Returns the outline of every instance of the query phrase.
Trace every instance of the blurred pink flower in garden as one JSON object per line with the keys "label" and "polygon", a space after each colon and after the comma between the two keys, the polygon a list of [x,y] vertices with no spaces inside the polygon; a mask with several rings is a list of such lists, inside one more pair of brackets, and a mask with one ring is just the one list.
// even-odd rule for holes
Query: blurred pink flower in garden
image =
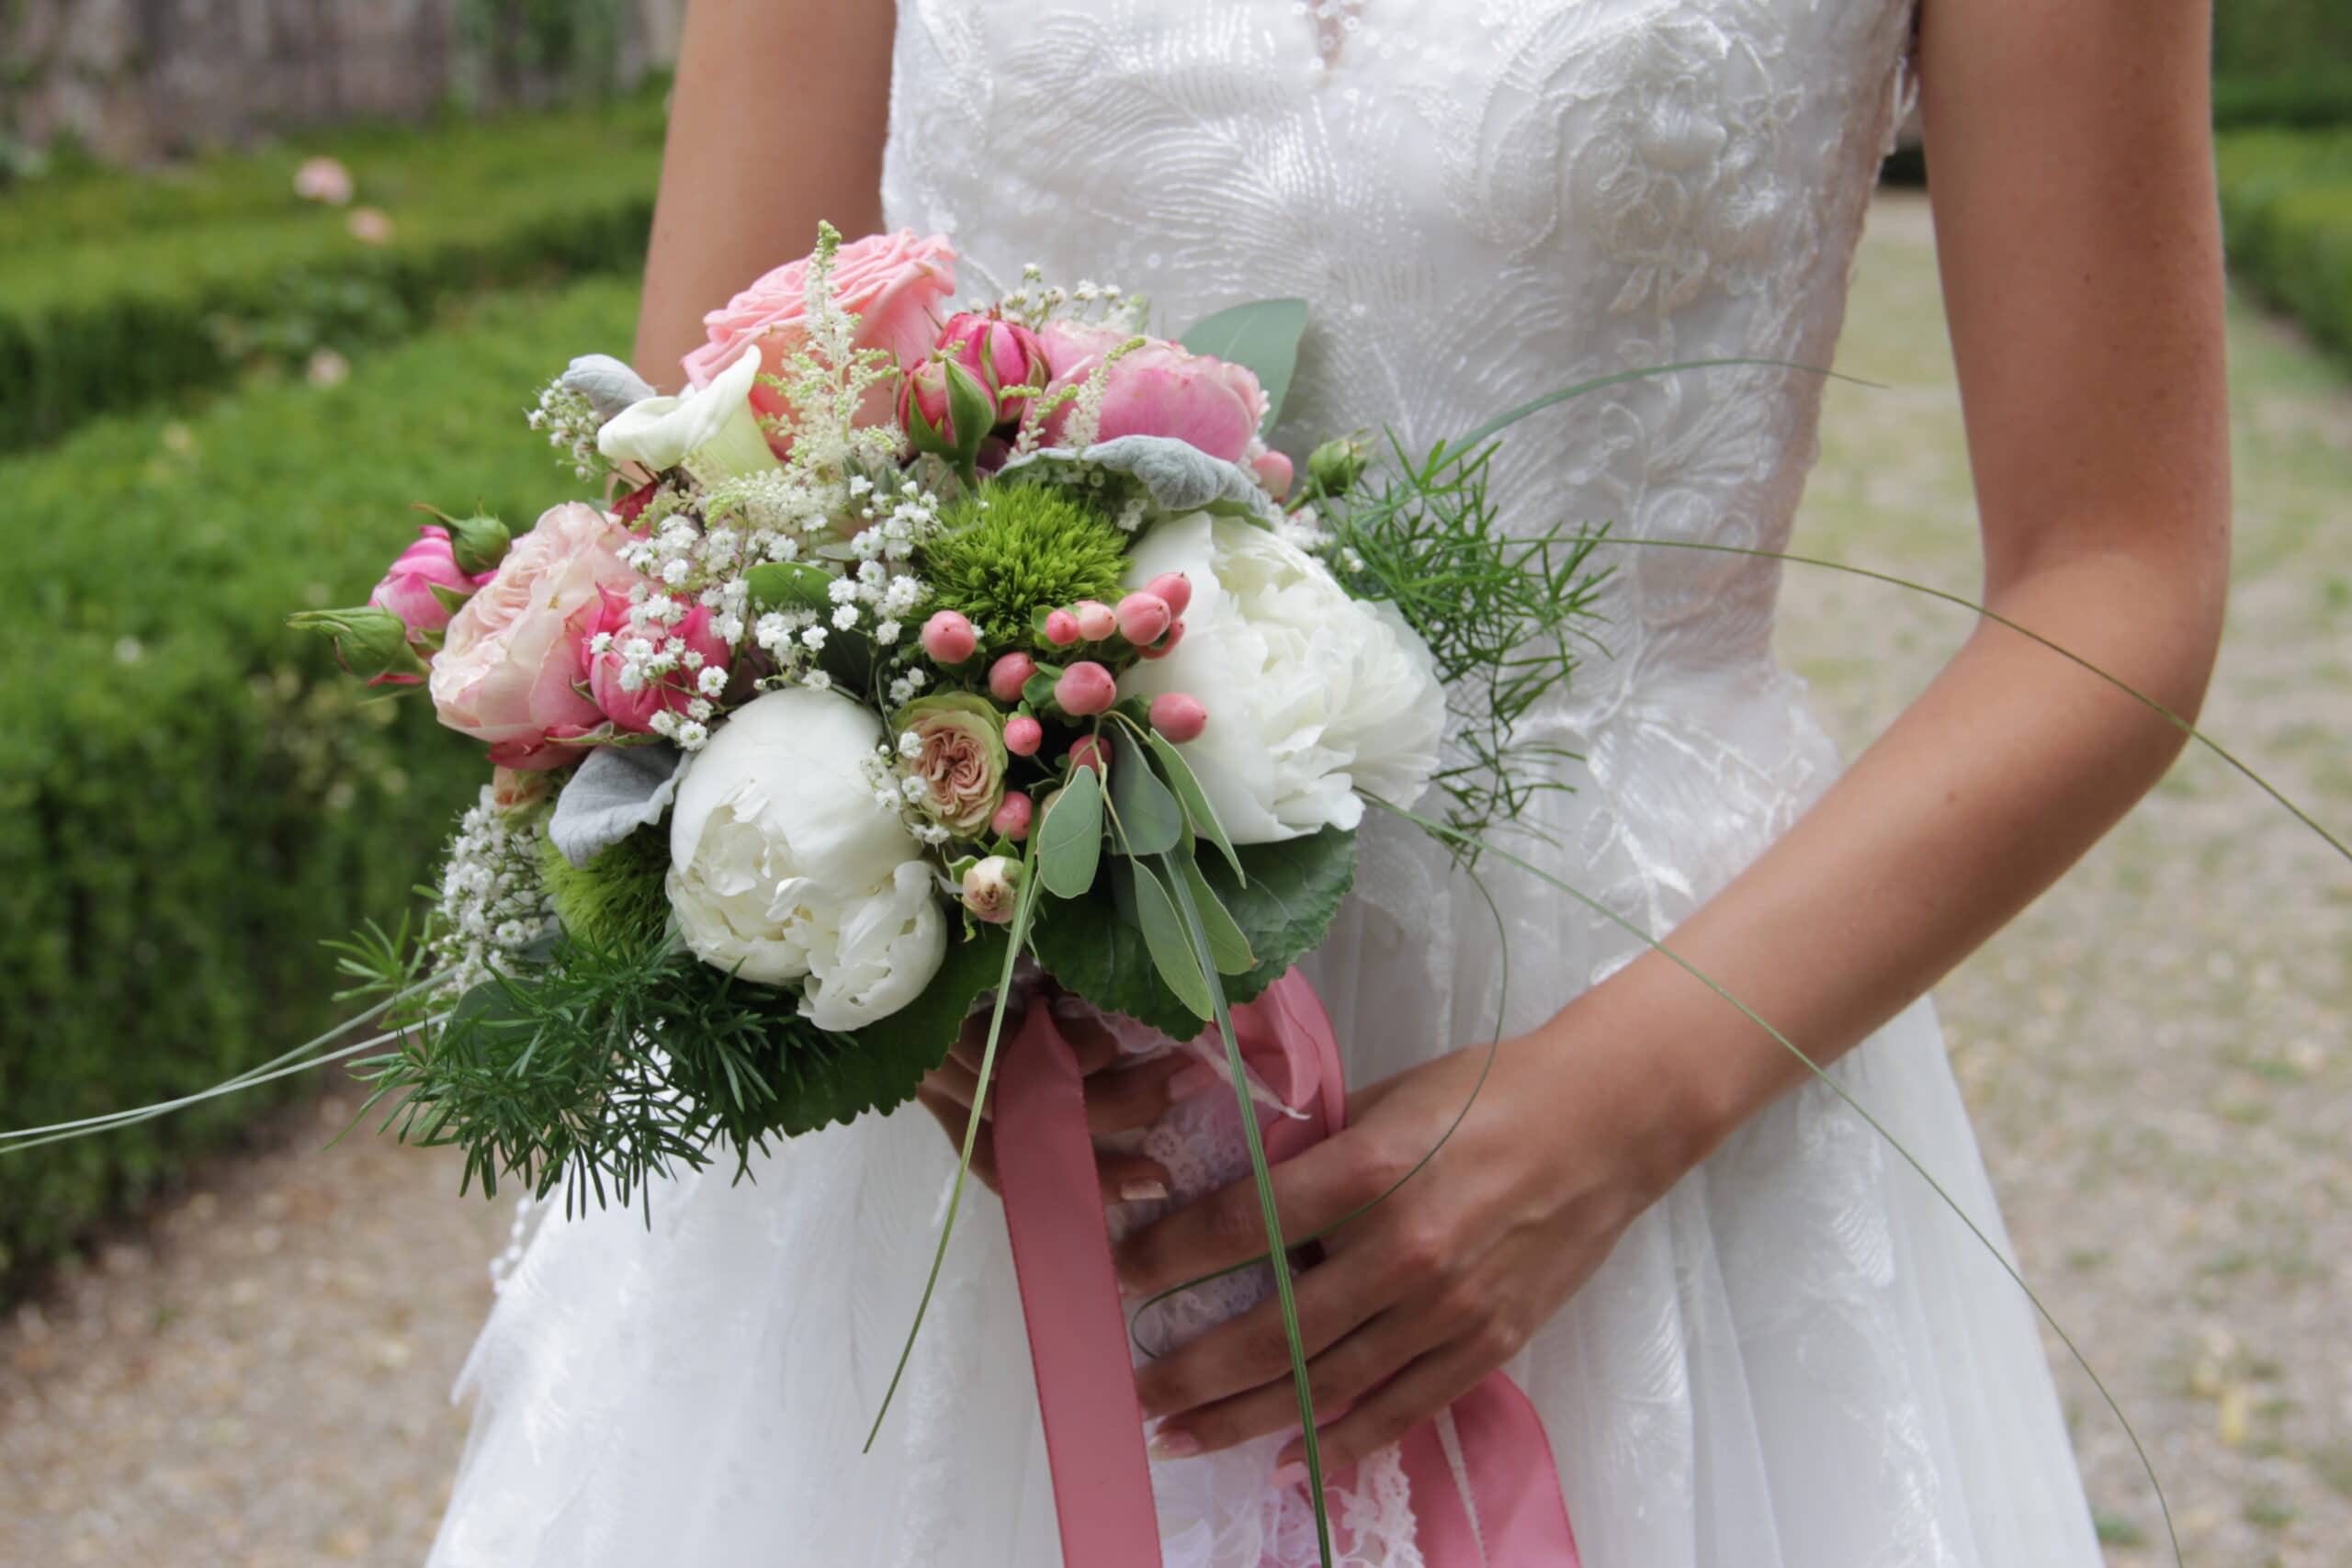
{"label": "blurred pink flower in garden", "polygon": [[336,159],[325,156],[313,156],[303,163],[297,171],[293,182],[294,192],[301,198],[338,206],[348,205],[355,194],[355,182],[347,168]]}
{"label": "blurred pink flower in garden", "polygon": [[379,209],[367,207],[352,209],[346,220],[346,229],[351,235],[364,243],[379,246],[390,243],[395,234],[391,220]]}

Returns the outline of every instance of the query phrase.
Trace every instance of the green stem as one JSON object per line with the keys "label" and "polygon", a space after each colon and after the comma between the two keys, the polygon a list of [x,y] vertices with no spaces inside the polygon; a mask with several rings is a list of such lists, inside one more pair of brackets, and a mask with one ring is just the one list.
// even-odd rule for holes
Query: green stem
{"label": "green stem", "polygon": [[1034,843],[1023,861],[1023,877],[1008,933],[1007,949],[977,1079],[976,1089],[947,1208],[917,1310],[862,1450],[870,1453],[907,1368],[939,1280],[974,1155],[1017,963],[1029,930],[1040,883]]}
{"label": "green stem", "polygon": [[1494,854],[1561,892],[1628,933],[1690,976],[1768,1034],[1858,1116],[1926,1182],[1935,1195],[1963,1224],[2024,1294],[2090,1381],[2130,1439],[2155,1494],[2177,1564],[2185,1562],[2166,1495],[2142,1439],[2112,1393],[2070,1335],[1989,1236],[1909,1149],[1829,1074],[1771,1024],[1684,957],[1604,904],[1524,859],[1368,793],[1364,801],[1419,827],[1432,837],[1465,844]]}
{"label": "green stem", "polygon": [[2352,849],[2252,768],[2183,716],[2057,642],[1965,596],[1881,571],[1821,558],[1760,548],[1707,542],[1624,537],[1601,534],[1593,536],[1599,543],[1636,547],[1670,548],[1735,555],[1820,568],[1896,586],[1964,608],[2057,654],[2147,707],[2188,738],[2200,744],[2253,784],[2347,861],[2352,861]]}
{"label": "green stem", "polygon": [[1227,997],[1189,881],[1170,853],[1159,856],[1208,987],[1239,1109],[1242,1129],[1260,1203],[1302,1427],[1302,1441],[1317,1530],[1321,1568],[1333,1568],[1334,1559],[1314,1404],[1292,1277],[1262,1138]]}

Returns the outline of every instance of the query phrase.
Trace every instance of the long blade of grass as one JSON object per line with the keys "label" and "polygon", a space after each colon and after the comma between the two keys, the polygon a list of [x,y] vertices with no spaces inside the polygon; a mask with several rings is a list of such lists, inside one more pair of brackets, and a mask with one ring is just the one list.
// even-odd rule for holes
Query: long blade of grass
{"label": "long blade of grass", "polygon": [[1314,1404],[1290,1268],[1257,1114],[1222,980],[1217,974],[1207,932],[1187,879],[1168,854],[1161,856],[1176,903],[1207,983],[1216,1021],[1221,1034],[1261,1209],[1302,1427],[1302,1440],[1317,1532],[1321,1568],[1333,1568],[1335,1563]]}
{"label": "long blade of grass", "polygon": [[870,1453],[907,1369],[939,1280],[967,1183],[979,1130],[1017,964],[1032,920],[1041,880],[1034,844],[1023,862],[1023,874],[1008,934],[1007,949],[977,1078],[975,1096],[945,1212],[926,1280],[912,1321],[862,1450]]}
{"label": "long blade of grass", "polygon": [[1746,366],[1790,369],[1882,390],[1883,386],[1815,366],[1772,358],[1726,357],[1690,360],[1633,369],[1592,378],[1548,392],[1501,412],[1452,443],[1449,449],[1457,451],[1479,446],[1510,426],[1544,409],[1611,386],[1703,368]]}
{"label": "long blade of grass", "polygon": [[[2077,1344],[1991,1238],[1908,1148],[1831,1076],[1779,1031],[1720,984],[1657,939],[1596,899],[1528,861],[1488,842],[1474,847],[1502,859],[1561,892],[1644,943],[1712,991],[1776,1042],[1857,1115],[1926,1182],[1934,1194],[1962,1224],[2023,1293],[2090,1381],[2130,1439],[2157,1499],[2177,1565],[2185,1562],[2166,1495],[2140,1435]],[[1368,793],[1366,803],[1415,824],[1433,837],[1449,841],[1466,840],[1468,835]]]}
{"label": "long blade of grass", "polygon": [[2062,657],[2143,705],[2244,776],[2345,859],[2352,862],[2352,846],[2320,823],[2232,751],[2179,714],[2064,646],[1963,595],[1880,570],[1807,555],[1708,542],[1625,537],[1601,533],[1593,536],[1605,544],[1635,547],[1682,549],[1744,556],[1823,569],[1892,585],[1964,608]]}

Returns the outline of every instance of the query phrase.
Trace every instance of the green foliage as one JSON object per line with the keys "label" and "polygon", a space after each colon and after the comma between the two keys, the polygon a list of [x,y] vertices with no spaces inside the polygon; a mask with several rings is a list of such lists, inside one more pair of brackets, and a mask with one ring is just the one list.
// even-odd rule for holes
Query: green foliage
{"label": "green foliage", "polygon": [[[344,1016],[319,940],[403,908],[458,808],[487,777],[479,751],[437,727],[421,699],[389,700],[341,674],[327,646],[283,626],[288,607],[352,602],[413,534],[418,498],[527,521],[563,492],[564,477],[518,420],[526,389],[582,348],[627,341],[635,288],[616,281],[489,301],[436,334],[386,353],[332,390],[266,379],[164,437],[149,417],[105,419],[44,453],[0,459],[10,519],[0,581],[23,627],[0,671],[0,1125],[26,1127],[128,1108],[205,1089]],[[0,1174],[0,1276],[53,1255],[112,1206],[166,1182],[188,1153],[228,1137],[255,1109],[248,1095],[124,1131],[9,1156]]]}
{"label": "green foliage", "polygon": [[1589,568],[1597,537],[1570,532],[1566,522],[1528,536],[1507,532],[1488,498],[1486,470],[1497,446],[1490,441],[1436,446],[1417,460],[1391,437],[1391,463],[1365,471],[1354,489],[1333,495],[1314,485],[1333,536],[1336,572],[1358,598],[1387,601],[1428,644],[1446,691],[1454,738],[1466,759],[1440,772],[1433,782],[1450,796],[1452,823],[1474,834],[1521,815],[1534,791],[1554,787],[1560,748],[1517,739],[1518,722],[1542,696],[1567,686],[1578,661],[1578,644],[1594,641],[1586,626],[1603,573]]}
{"label": "green foliage", "polygon": [[2218,166],[2232,270],[2239,279],[2271,302],[2295,314],[2319,341],[2342,355],[2352,356],[2352,127],[2330,131],[2264,130],[2230,135],[2220,139]]}
{"label": "green foliage", "polygon": [[1115,526],[1060,484],[988,485],[980,497],[956,502],[942,516],[947,531],[923,547],[933,607],[959,610],[978,628],[982,648],[1000,648],[1025,640],[1039,653],[1055,651],[1033,625],[1033,614],[1091,598],[1113,604],[1121,594],[1127,541]]}
{"label": "green foliage", "polygon": [[542,840],[539,873],[564,931],[589,945],[610,948],[666,929],[670,914],[664,883],[671,860],[666,834],[659,829],[641,829],[594,855],[585,866],[574,866],[550,840]]}
{"label": "green foliage", "polygon": [[[255,362],[288,363],[327,346],[348,354],[420,331],[443,303],[472,290],[587,274],[633,273],[641,261],[663,130],[661,105],[650,97],[582,110],[475,121],[425,134],[368,130],[256,152],[210,158],[160,176],[95,171],[62,174],[14,193],[0,208],[0,452],[36,446],[96,415],[223,383]],[[301,200],[292,193],[293,170],[312,151],[338,155],[355,175],[357,205],[379,209],[393,225],[390,243],[369,245],[349,232],[350,210]]]}

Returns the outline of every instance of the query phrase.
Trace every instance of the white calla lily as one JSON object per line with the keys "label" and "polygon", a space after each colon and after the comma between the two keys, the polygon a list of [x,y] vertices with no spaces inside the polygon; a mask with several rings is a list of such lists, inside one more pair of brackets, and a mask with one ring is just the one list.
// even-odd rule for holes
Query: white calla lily
{"label": "white calla lily", "polygon": [[637,463],[652,473],[684,466],[706,484],[780,466],[748,400],[760,369],[760,351],[753,345],[707,385],[685,394],[644,397],[612,417],[598,433],[598,448],[608,459]]}

